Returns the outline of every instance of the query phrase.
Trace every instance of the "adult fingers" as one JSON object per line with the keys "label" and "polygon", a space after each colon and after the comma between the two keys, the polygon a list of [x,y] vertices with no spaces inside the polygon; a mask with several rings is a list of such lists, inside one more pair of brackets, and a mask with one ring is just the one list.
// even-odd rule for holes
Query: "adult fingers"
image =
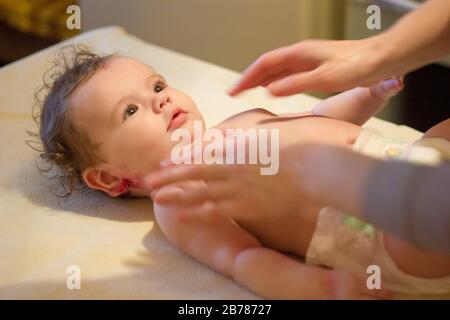
{"label": "adult fingers", "polygon": [[227,92],[232,96],[237,94],[245,90],[258,86],[264,86],[271,82],[280,79],[298,72],[303,72],[312,70],[316,68],[323,62],[324,58],[321,48],[321,42],[309,40],[305,40],[298,43],[280,48],[264,54],[259,58],[244,71],[240,79],[235,86]]}
{"label": "adult fingers", "polygon": [[287,77],[297,72],[292,69],[288,69],[280,72],[279,73],[267,76],[265,79],[261,80],[261,81],[260,85],[264,87],[268,86],[271,83],[276,81]]}
{"label": "adult fingers", "polygon": [[286,48],[281,48],[264,54],[260,57],[245,70],[239,80],[228,92],[232,96],[236,95],[241,92],[248,89],[258,86],[263,85],[268,77],[278,74],[284,70],[289,66],[289,61],[285,58],[285,54]]}
{"label": "adult fingers", "polygon": [[299,73],[292,75],[280,80],[275,81],[268,85],[267,88],[273,96],[287,96],[295,94],[304,92],[310,90],[315,90],[319,89],[317,84],[318,80],[318,74],[314,70],[309,72],[305,72]]}
{"label": "adult fingers", "polygon": [[166,167],[144,178],[144,186],[150,190],[157,189],[164,185],[187,180],[212,180],[223,179],[228,176],[228,166],[224,165],[209,165],[203,164],[201,165],[182,165]]}
{"label": "adult fingers", "polygon": [[209,216],[215,214],[221,214],[226,216],[230,216],[238,210],[235,202],[226,200],[220,201],[214,203],[210,202],[205,203],[201,205],[197,205],[185,207],[177,214],[177,218],[180,222],[184,222],[188,221],[193,218],[200,218],[203,216]]}
{"label": "adult fingers", "polygon": [[191,206],[200,204],[206,201],[214,201],[227,198],[234,194],[236,192],[236,188],[226,183],[218,182],[212,182],[210,184],[184,190],[163,190],[156,195],[155,200],[158,204],[168,205]]}

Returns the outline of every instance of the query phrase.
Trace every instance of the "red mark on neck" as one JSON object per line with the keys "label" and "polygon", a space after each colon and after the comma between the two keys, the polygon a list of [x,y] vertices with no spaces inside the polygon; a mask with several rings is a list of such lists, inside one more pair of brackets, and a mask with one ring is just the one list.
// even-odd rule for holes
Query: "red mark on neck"
{"label": "red mark on neck", "polygon": [[134,186],[135,184],[134,182],[126,178],[123,178],[121,181],[120,186],[119,184],[117,192],[120,194],[127,192],[131,186]]}

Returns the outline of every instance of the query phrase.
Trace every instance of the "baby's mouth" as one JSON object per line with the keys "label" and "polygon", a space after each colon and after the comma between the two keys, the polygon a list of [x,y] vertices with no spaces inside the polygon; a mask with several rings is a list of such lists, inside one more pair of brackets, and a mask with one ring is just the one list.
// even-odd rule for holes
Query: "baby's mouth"
{"label": "baby's mouth", "polygon": [[171,113],[170,120],[167,129],[167,131],[176,129],[183,125],[186,122],[187,118],[187,112],[179,108],[175,108]]}

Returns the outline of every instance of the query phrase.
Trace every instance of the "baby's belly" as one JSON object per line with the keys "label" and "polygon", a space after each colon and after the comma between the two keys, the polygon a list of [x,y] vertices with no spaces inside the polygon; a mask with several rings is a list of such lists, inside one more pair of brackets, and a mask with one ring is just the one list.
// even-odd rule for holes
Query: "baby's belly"
{"label": "baby's belly", "polygon": [[265,221],[255,221],[252,234],[258,237],[259,240],[266,246],[275,250],[293,254],[301,257],[305,257],[317,225],[318,217],[321,208],[311,203],[304,203],[301,208],[299,208],[297,216],[274,223],[262,223]]}

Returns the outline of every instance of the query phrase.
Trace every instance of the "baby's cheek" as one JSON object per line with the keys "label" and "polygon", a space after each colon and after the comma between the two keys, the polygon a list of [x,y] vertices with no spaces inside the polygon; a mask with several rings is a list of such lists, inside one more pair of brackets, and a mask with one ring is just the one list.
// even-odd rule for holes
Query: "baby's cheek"
{"label": "baby's cheek", "polygon": [[159,169],[159,163],[165,158],[170,156],[170,152],[171,146],[164,140],[160,137],[156,137],[147,139],[143,137],[141,138],[136,138],[135,141],[131,141],[126,147],[122,149],[122,155],[130,166],[135,167],[133,169],[146,173]]}

